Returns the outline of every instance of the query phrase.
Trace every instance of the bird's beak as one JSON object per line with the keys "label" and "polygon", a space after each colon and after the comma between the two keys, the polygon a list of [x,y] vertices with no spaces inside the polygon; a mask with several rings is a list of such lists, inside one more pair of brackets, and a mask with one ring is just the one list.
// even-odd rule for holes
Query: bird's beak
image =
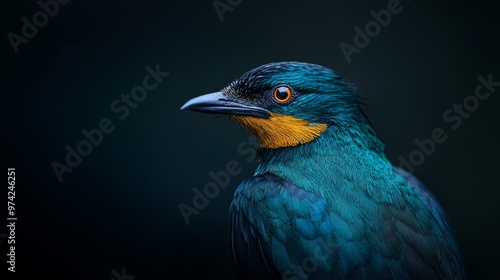
{"label": "bird's beak", "polygon": [[243,115],[260,117],[263,118],[268,118],[270,115],[270,111],[268,110],[240,100],[230,96],[228,96],[221,92],[216,92],[196,97],[185,103],[181,108],[181,110],[189,110],[206,113],[217,114]]}

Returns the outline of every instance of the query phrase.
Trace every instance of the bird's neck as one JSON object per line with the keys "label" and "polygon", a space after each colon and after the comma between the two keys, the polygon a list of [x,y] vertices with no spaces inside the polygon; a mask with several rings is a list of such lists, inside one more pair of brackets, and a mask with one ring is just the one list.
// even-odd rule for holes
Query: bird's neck
{"label": "bird's neck", "polygon": [[335,185],[343,180],[351,180],[355,178],[367,178],[373,175],[374,168],[378,169],[376,173],[392,172],[392,166],[383,153],[384,146],[376,136],[371,126],[367,123],[348,127],[331,126],[318,138],[305,144],[292,147],[276,149],[261,149],[259,165],[256,174],[272,173],[300,187],[313,191],[319,191],[324,186]]}

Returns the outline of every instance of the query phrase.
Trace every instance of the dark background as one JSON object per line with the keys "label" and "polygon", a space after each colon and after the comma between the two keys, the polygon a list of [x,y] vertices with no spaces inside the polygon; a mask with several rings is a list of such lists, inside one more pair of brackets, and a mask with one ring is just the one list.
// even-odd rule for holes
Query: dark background
{"label": "dark background", "polygon": [[[443,127],[449,138],[414,171],[437,196],[448,214],[463,252],[472,279],[494,278],[498,273],[500,243],[499,169],[499,89],[454,131],[442,118],[444,112],[474,92],[478,76],[493,73],[493,80],[500,80],[500,6],[498,1],[467,2],[445,1],[400,1],[404,9],[348,64],[339,47],[342,41],[353,45],[354,26],[363,28],[372,18],[370,10],[386,9],[388,1],[244,1],[220,20],[211,1],[72,1],[64,6],[15,54],[6,36],[9,31],[21,35],[22,17],[31,18],[40,8],[35,1],[10,1],[1,7],[1,81],[4,118],[2,154],[3,168],[16,167],[17,183],[16,276],[34,273],[37,279],[113,279],[112,269],[143,279],[234,279],[235,275],[230,251],[228,209],[234,190],[243,179],[251,176],[256,165],[236,149],[249,136],[239,127],[206,115],[178,110],[189,98],[220,89],[245,71],[268,62],[294,60],[321,64],[335,69],[357,85],[368,106],[368,113],[386,147],[387,156],[396,164],[398,155],[406,156],[415,149],[414,139],[428,138],[434,128]],[[229,160],[236,160],[243,169],[217,197],[186,225],[178,209],[180,203],[192,204],[193,188],[200,188],[210,181],[209,172],[223,170]],[[65,145],[75,147],[84,137],[80,130],[97,128],[100,120],[107,117],[117,126],[71,173],[65,173],[60,184],[51,166],[52,161],[65,162]],[[112,102],[142,82],[146,65],[156,66],[171,74],[122,121],[109,109]],[[7,239],[1,239],[1,270],[6,271]],[[5,206],[7,192],[1,195]]]}

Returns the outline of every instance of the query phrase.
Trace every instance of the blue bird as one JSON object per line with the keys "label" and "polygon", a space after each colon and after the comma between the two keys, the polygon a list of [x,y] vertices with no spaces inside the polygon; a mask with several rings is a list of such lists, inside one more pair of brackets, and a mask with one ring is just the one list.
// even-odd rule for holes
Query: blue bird
{"label": "blue bird", "polygon": [[259,141],[259,163],[254,176],[242,182],[236,191],[230,208],[231,242],[239,279],[466,279],[463,260],[444,211],[429,190],[413,175],[391,164],[384,154],[384,145],[377,137],[372,125],[365,114],[355,87],[342,76],[331,69],[313,64],[294,62],[269,63],[247,72],[220,91],[191,99],[181,109],[223,115],[247,128]]}

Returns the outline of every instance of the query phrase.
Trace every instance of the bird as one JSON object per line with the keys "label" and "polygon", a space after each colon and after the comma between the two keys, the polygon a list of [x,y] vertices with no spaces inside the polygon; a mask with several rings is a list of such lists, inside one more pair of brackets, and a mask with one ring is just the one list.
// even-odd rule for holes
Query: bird
{"label": "bird", "polygon": [[384,153],[384,145],[375,132],[374,126],[365,112],[365,105],[355,85],[337,72],[321,65],[293,61],[268,63],[248,71],[218,92],[198,96],[185,103],[181,109],[223,116],[237,123],[254,135],[258,143],[258,165],[253,176],[243,181],[236,189],[229,211],[231,245],[238,279],[467,279],[464,261],[445,212],[435,197],[424,184],[411,173],[392,164]]}

